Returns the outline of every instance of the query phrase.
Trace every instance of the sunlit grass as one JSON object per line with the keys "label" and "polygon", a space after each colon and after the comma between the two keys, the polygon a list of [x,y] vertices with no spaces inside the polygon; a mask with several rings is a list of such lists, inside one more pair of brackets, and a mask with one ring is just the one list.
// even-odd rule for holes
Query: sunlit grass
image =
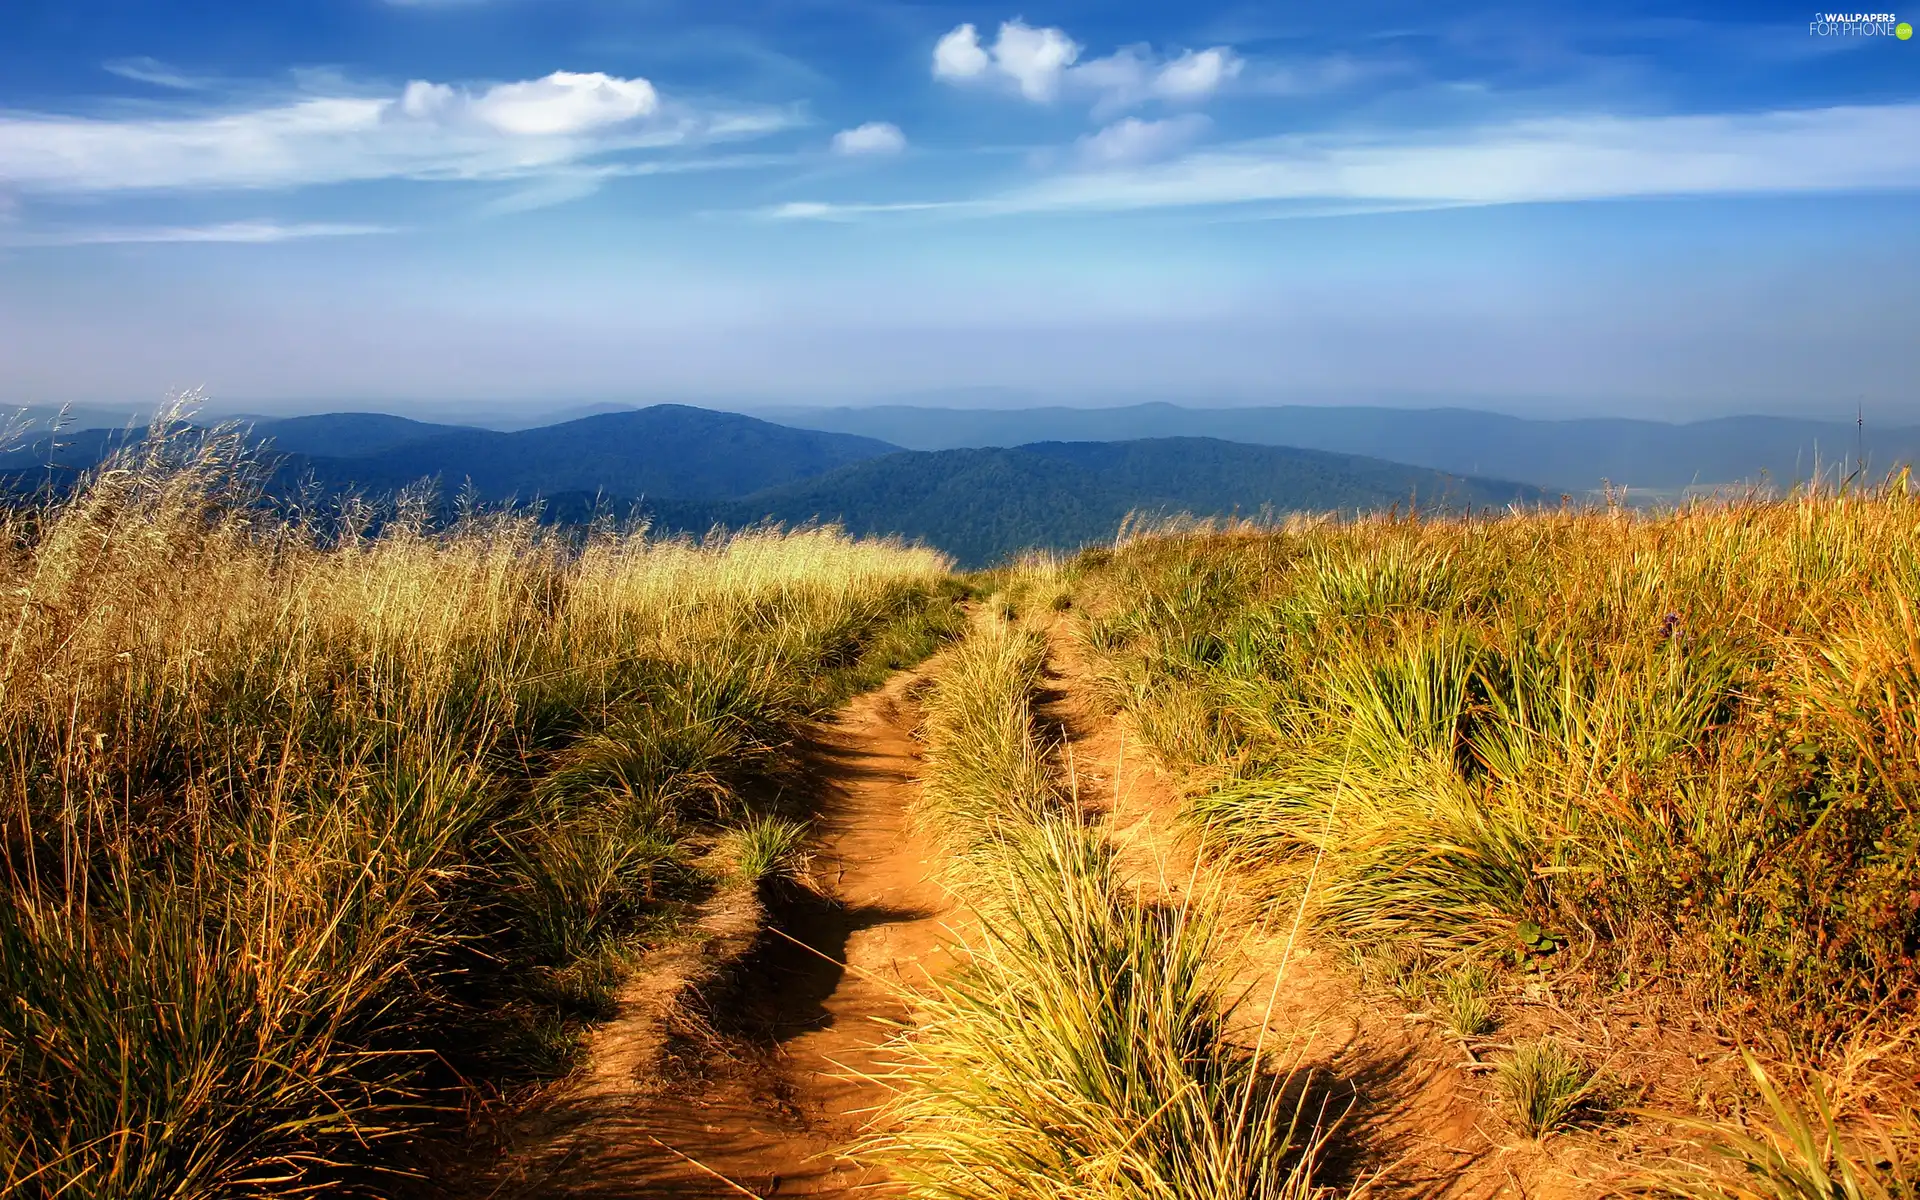
{"label": "sunlit grass", "polygon": [[[1920,933],[1920,502],[1904,475],[1879,488],[1703,503],[1661,514],[1609,508],[1431,518],[1300,521],[1283,528],[1144,529],[1073,564],[1075,628],[1109,698],[1192,791],[1184,814],[1212,857],[1270,903],[1293,902],[1313,872],[1306,912],[1317,935],[1347,946],[1364,980],[1468,1041],[1491,1029],[1499,980],[1589,1016],[1605,1011],[1609,987],[1657,988],[1731,1034],[1805,1063],[1830,1062],[1861,1037],[1902,1034],[1920,1012],[1913,955]],[[1725,1170],[1682,1172],[1662,1185],[1700,1197],[1883,1197],[1911,1194],[1912,1121],[1883,1125],[1834,1111],[1818,1087],[1795,1099],[1760,1074],[1755,1086],[1771,1117],[1712,1130]],[[1495,1061],[1495,1093],[1523,1135],[1550,1133],[1593,1102],[1591,1068],[1551,1038],[1527,1037]],[[1879,1067],[1900,1088],[1911,1084],[1914,1058],[1904,1050]]]}
{"label": "sunlit grass", "polygon": [[1228,1035],[1234,1007],[1223,982],[1233,957],[1205,895],[1158,903],[1124,880],[1103,829],[1077,813],[1036,733],[1031,708],[1042,667],[1044,640],[991,615],[948,660],[927,700],[927,820],[960,854],[953,886],[981,918],[978,939],[965,947],[965,965],[920,1000],[917,1028],[901,1040],[900,1098],[889,1113],[898,1130],[871,1145],[923,1196],[960,1198],[1093,1197],[1187,1198],[1294,1197],[1312,1193],[1315,1157],[1327,1133],[1291,1044],[1246,1047]]}
{"label": "sunlit grass", "polygon": [[1495,1063],[1495,1080],[1510,1117],[1526,1137],[1539,1138],[1567,1126],[1577,1107],[1592,1094],[1594,1070],[1564,1045],[1548,1036],[1519,1042]]}
{"label": "sunlit grass", "polygon": [[1911,1111],[1889,1119],[1844,1126],[1837,1117],[1828,1081],[1816,1074],[1803,1083],[1804,1100],[1797,1100],[1750,1055],[1745,1061],[1762,1101],[1761,1110],[1731,1122],[1678,1118],[1708,1154],[1706,1162],[1676,1162],[1641,1179],[1639,1190],[1704,1200],[1909,1200],[1920,1181],[1915,1172],[1916,1149],[1920,1147],[1920,1121]]}
{"label": "sunlit grass", "polygon": [[0,511],[0,992],[0,1192],[85,1197],[191,1197],[346,1186],[367,1190],[404,1160],[381,1146],[460,1110],[466,1085],[494,1074],[564,1068],[579,1023],[600,1017],[636,943],[709,887],[707,844],[732,839],[737,868],[764,874],[794,867],[801,827],[769,807],[799,726],[899,659],[929,650],[952,623],[946,560],[930,551],[817,529],[663,543],[641,530],[604,530],[576,543],[509,513],[432,527],[412,501],[384,513],[350,504],[323,517],[263,506],[238,437],[174,431],[138,444],[64,497]]}
{"label": "sunlit grass", "polygon": [[1541,969],[1578,958],[1594,970],[1665,980],[1707,1004],[1770,1015],[1810,1052],[1847,1034],[1865,1015],[1896,1016],[1920,1001],[1910,963],[1920,914],[1907,900],[1920,885],[1920,597],[1919,504],[1901,478],[1876,491],[1704,504],[1664,515],[1582,510],[1461,518],[1303,523],[1293,530],[1146,534],[1086,560],[1075,606],[1109,694],[1168,763],[1209,780],[1188,810],[1212,847],[1287,890],[1288,862],[1319,856],[1315,924],[1341,936]]}

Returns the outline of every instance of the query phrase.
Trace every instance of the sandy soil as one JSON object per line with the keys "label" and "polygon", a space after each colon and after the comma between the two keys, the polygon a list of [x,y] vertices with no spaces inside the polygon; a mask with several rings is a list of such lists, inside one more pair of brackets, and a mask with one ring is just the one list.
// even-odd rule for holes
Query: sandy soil
{"label": "sandy soil", "polygon": [[519,1122],[504,1161],[482,1193],[505,1197],[637,1197],[816,1196],[891,1193],[878,1173],[839,1154],[863,1135],[888,1095],[881,1044],[911,1016],[908,991],[946,960],[948,894],[933,880],[935,849],[913,831],[907,814],[917,790],[918,754],[906,692],[918,675],[903,674],[879,691],[858,698],[816,730],[806,753],[819,792],[820,836],[809,871],[814,888],[787,887],[764,897],[770,927],[764,929],[759,896],[723,896],[704,914],[701,937],[648,963],[623,993],[618,1017],[594,1031],[583,1069]]}
{"label": "sandy soil", "polygon": [[[888,1098],[884,1042],[912,1017],[910,992],[949,962],[956,911],[938,879],[938,851],[909,822],[919,768],[909,693],[926,668],[856,700],[817,730],[808,754],[823,816],[810,889],[718,896],[701,918],[701,935],[658,955],[627,985],[617,1018],[594,1031],[585,1067],[516,1124],[506,1156],[477,1194],[504,1197],[692,1197],[896,1194],[879,1171],[846,1158]],[[1337,952],[1233,889],[1232,875],[1203,862],[1175,820],[1182,793],[1131,735],[1126,718],[1099,705],[1085,663],[1061,622],[1051,631],[1048,680],[1035,714],[1059,741],[1059,761],[1085,807],[1108,814],[1124,859],[1143,887],[1174,897],[1194,886],[1220,889],[1244,954],[1234,982],[1248,996],[1240,1011],[1248,1036],[1295,1038],[1301,1060],[1315,1067],[1329,1111],[1345,1113],[1327,1179],[1341,1191],[1438,1200],[1585,1200],[1618,1176],[1618,1163],[1588,1139],[1561,1136],[1540,1144],[1513,1136],[1489,1101],[1483,1065],[1418,1014],[1364,992]]]}
{"label": "sandy soil", "polygon": [[1333,1150],[1332,1181],[1377,1196],[1414,1196],[1448,1200],[1521,1197],[1532,1199],[1597,1196],[1620,1171],[1610,1157],[1578,1138],[1558,1137],[1539,1143],[1512,1135],[1491,1105],[1484,1068],[1463,1045],[1445,1040],[1430,1021],[1360,989],[1355,973],[1338,959],[1338,950],[1297,929],[1293,911],[1262,911],[1252,898],[1235,892],[1231,875],[1196,860],[1196,846],[1176,822],[1182,791],[1131,733],[1126,715],[1108,712],[1096,697],[1088,665],[1061,620],[1049,632],[1048,687],[1037,714],[1063,741],[1061,756],[1085,806],[1109,814],[1116,844],[1137,880],[1172,897],[1196,886],[1218,890],[1245,956],[1233,985],[1246,996],[1240,1011],[1250,1041],[1267,1025],[1266,1045],[1296,1044],[1301,1060],[1319,1070],[1331,1111],[1347,1111]]}

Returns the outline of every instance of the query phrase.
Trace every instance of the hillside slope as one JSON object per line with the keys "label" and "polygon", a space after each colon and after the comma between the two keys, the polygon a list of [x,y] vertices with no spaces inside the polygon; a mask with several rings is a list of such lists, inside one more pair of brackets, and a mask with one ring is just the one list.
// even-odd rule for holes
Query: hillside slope
{"label": "hillside slope", "polygon": [[1257,444],[1292,446],[1374,457],[1461,474],[1513,479],[1579,493],[1606,483],[1658,489],[1753,479],[1763,474],[1782,485],[1811,477],[1816,460],[1828,467],[1852,457],[1858,437],[1876,474],[1920,458],[1920,427],[1866,427],[1863,438],[1853,423],[1756,416],[1731,417],[1685,424],[1629,419],[1533,420],[1474,410],[1296,406],[1205,409],[1157,403],[1102,409],[1053,407],[1018,410],[965,410],[894,406],[768,411],[769,418],[809,427],[863,434],[913,449],[1013,446],[1044,440],[1106,440],[1200,436]]}
{"label": "hillside slope", "polygon": [[[896,534],[938,547],[969,564],[985,564],[1027,548],[1069,549],[1112,538],[1127,514],[1217,516],[1274,512],[1384,509],[1392,505],[1460,508],[1538,502],[1541,489],[1353,455],[1189,437],[1106,442],[1042,442],[1014,448],[902,451],[870,439],[782,427],[752,418],[663,405],[518,432],[453,429],[370,414],[337,414],[254,426],[276,467],[268,488],[278,494],[356,492],[376,499],[433,479],[446,515],[469,483],[483,503],[542,501],[542,519],[567,526],[641,510],[663,531],[703,533],[714,527],[835,522],[859,534]],[[0,459],[0,480],[13,491],[65,486],[119,436],[84,432],[53,453],[64,468],[48,471],[45,447]],[[349,448],[380,445],[380,451],[352,457],[282,450]]]}
{"label": "hillside slope", "polygon": [[470,427],[425,422],[388,414],[371,412],[344,412],[258,420],[250,424],[255,437],[281,451],[308,456],[357,457],[384,453],[444,436],[478,432]]}
{"label": "hillside slope", "polygon": [[813,476],[857,461],[893,452],[897,448],[865,437],[790,428],[757,419],[677,405],[661,405],[634,412],[612,413],[516,432],[463,430],[352,459],[314,459],[313,472],[322,482],[381,489],[402,487],[424,477],[439,477],[444,490],[454,491],[468,481],[488,500],[575,491],[694,500],[726,500]]}
{"label": "hillside slope", "polygon": [[[438,479],[442,492],[455,493],[470,483],[482,499],[492,501],[576,492],[703,501],[738,498],[898,450],[889,444],[858,436],[791,428],[744,416],[675,405],[662,405],[635,411],[601,414],[553,425],[512,432],[430,424],[382,414],[346,413],[255,422],[250,433],[276,456],[282,485],[311,479],[324,490],[356,490],[374,494],[393,492],[424,479]],[[88,430],[62,435],[54,446],[46,438],[0,458],[0,470],[24,479],[47,478],[46,463],[57,463],[56,480],[93,465],[129,436],[125,431]]]}
{"label": "hillside slope", "polygon": [[851,532],[892,533],[923,540],[971,564],[987,563],[1027,547],[1071,548],[1112,537],[1129,512],[1209,516],[1241,513],[1377,509],[1417,500],[1424,504],[1479,507],[1540,500],[1540,490],[1522,484],[1458,477],[1397,463],[1293,448],[1252,446],[1201,438],[1167,438],[1114,443],[1042,443],[1020,447],[899,453],[859,463],[801,483],[770,489],[741,501],[694,511],[670,504],[653,508],[656,520],[669,527],[696,528],[715,523],[838,521]]}

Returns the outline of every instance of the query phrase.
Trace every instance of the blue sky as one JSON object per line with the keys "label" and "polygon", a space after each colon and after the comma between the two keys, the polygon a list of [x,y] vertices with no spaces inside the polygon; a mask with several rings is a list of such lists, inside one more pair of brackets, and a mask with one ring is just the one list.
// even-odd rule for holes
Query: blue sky
{"label": "blue sky", "polygon": [[175,388],[204,386],[217,403],[250,408],[678,400],[736,405],[994,397],[1071,401],[1470,403],[1521,412],[1665,415],[1869,409],[1920,418],[1920,41],[1813,26],[1811,9],[1781,5],[1587,4],[880,3],[863,0],[284,0],[271,4],[11,0],[0,35],[0,403],[148,401]]}

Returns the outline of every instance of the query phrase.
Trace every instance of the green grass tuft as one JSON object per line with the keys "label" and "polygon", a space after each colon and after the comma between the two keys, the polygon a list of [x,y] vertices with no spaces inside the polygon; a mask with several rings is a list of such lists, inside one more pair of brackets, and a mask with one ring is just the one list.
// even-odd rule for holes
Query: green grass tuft
{"label": "green grass tuft", "polygon": [[1595,1076],[1590,1066],[1559,1042],[1549,1037],[1517,1042],[1509,1053],[1496,1062],[1495,1081],[1515,1125],[1529,1138],[1539,1138],[1568,1126],[1577,1110],[1592,1093]]}

